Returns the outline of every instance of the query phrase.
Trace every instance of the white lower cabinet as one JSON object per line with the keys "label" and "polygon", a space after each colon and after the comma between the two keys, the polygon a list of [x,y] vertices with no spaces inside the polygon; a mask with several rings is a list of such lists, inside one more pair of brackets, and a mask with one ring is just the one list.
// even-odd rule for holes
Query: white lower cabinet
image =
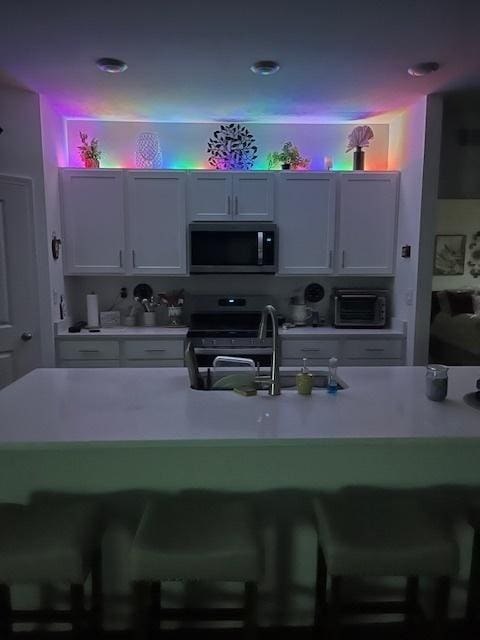
{"label": "white lower cabinet", "polygon": [[328,364],[328,360],[332,357],[338,357],[340,346],[339,340],[316,340],[282,339],[282,366],[293,366],[302,365],[304,357],[308,359],[308,364],[312,366],[322,366]]}
{"label": "white lower cabinet", "polygon": [[122,367],[172,367],[184,365],[184,344],[183,340],[162,339],[142,340],[132,340],[124,340],[123,349]]}
{"label": "white lower cabinet", "polygon": [[102,340],[87,337],[77,340],[57,338],[57,362],[59,367],[184,367],[184,342],[183,338],[174,339],[170,338]]}
{"label": "white lower cabinet", "polygon": [[281,350],[282,355],[281,362],[283,366],[301,366],[303,358],[307,358],[309,366],[327,366],[329,358],[334,357],[338,358],[339,366],[370,366],[403,365],[405,361],[405,340],[401,334],[387,337],[365,337],[355,338],[347,336],[342,336],[335,339],[320,337],[305,339],[282,337]]}

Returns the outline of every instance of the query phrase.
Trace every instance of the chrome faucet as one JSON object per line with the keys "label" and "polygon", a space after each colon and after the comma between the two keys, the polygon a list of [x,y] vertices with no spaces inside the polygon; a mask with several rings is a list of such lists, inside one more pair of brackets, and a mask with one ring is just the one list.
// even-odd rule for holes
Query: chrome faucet
{"label": "chrome faucet", "polygon": [[279,347],[278,320],[277,313],[275,307],[271,305],[266,305],[262,312],[258,333],[258,338],[263,340],[266,336],[267,330],[268,317],[270,317],[272,322],[273,350],[270,378],[262,379],[262,381],[267,381],[269,384],[268,394],[273,396],[280,395],[281,391],[280,384],[280,377],[279,360],[280,356]]}

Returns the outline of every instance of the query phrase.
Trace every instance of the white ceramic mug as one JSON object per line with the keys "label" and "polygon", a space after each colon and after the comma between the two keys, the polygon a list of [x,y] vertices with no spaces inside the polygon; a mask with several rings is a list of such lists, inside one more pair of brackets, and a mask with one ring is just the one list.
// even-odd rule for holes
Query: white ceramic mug
{"label": "white ceramic mug", "polygon": [[291,307],[292,322],[297,325],[305,325],[312,313],[312,309],[304,304],[292,304]]}

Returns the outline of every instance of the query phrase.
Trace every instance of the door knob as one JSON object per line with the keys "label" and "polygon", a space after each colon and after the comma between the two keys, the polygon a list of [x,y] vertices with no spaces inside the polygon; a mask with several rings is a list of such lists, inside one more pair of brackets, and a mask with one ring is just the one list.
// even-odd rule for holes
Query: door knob
{"label": "door knob", "polygon": [[26,342],[32,339],[32,334],[28,332],[23,332],[21,336],[21,339]]}

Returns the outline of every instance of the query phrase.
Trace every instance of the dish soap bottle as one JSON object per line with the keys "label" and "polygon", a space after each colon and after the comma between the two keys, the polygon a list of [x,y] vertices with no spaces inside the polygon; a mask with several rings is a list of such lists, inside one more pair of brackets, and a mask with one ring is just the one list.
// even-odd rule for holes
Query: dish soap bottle
{"label": "dish soap bottle", "polygon": [[335,357],[331,357],[328,362],[328,373],[327,392],[330,394],[336,394],[338,388],[337,377],[337,373],[338,359]]}
{"label": "dish soap bottle", "polygon": [[307,358],[303,358],[303,365],[300,372],[296,375],[296,385],[298,393],[302,395],[310,395],[312,391],[313,385],[313,375],[309,370],[306,364],[307,362]]}

